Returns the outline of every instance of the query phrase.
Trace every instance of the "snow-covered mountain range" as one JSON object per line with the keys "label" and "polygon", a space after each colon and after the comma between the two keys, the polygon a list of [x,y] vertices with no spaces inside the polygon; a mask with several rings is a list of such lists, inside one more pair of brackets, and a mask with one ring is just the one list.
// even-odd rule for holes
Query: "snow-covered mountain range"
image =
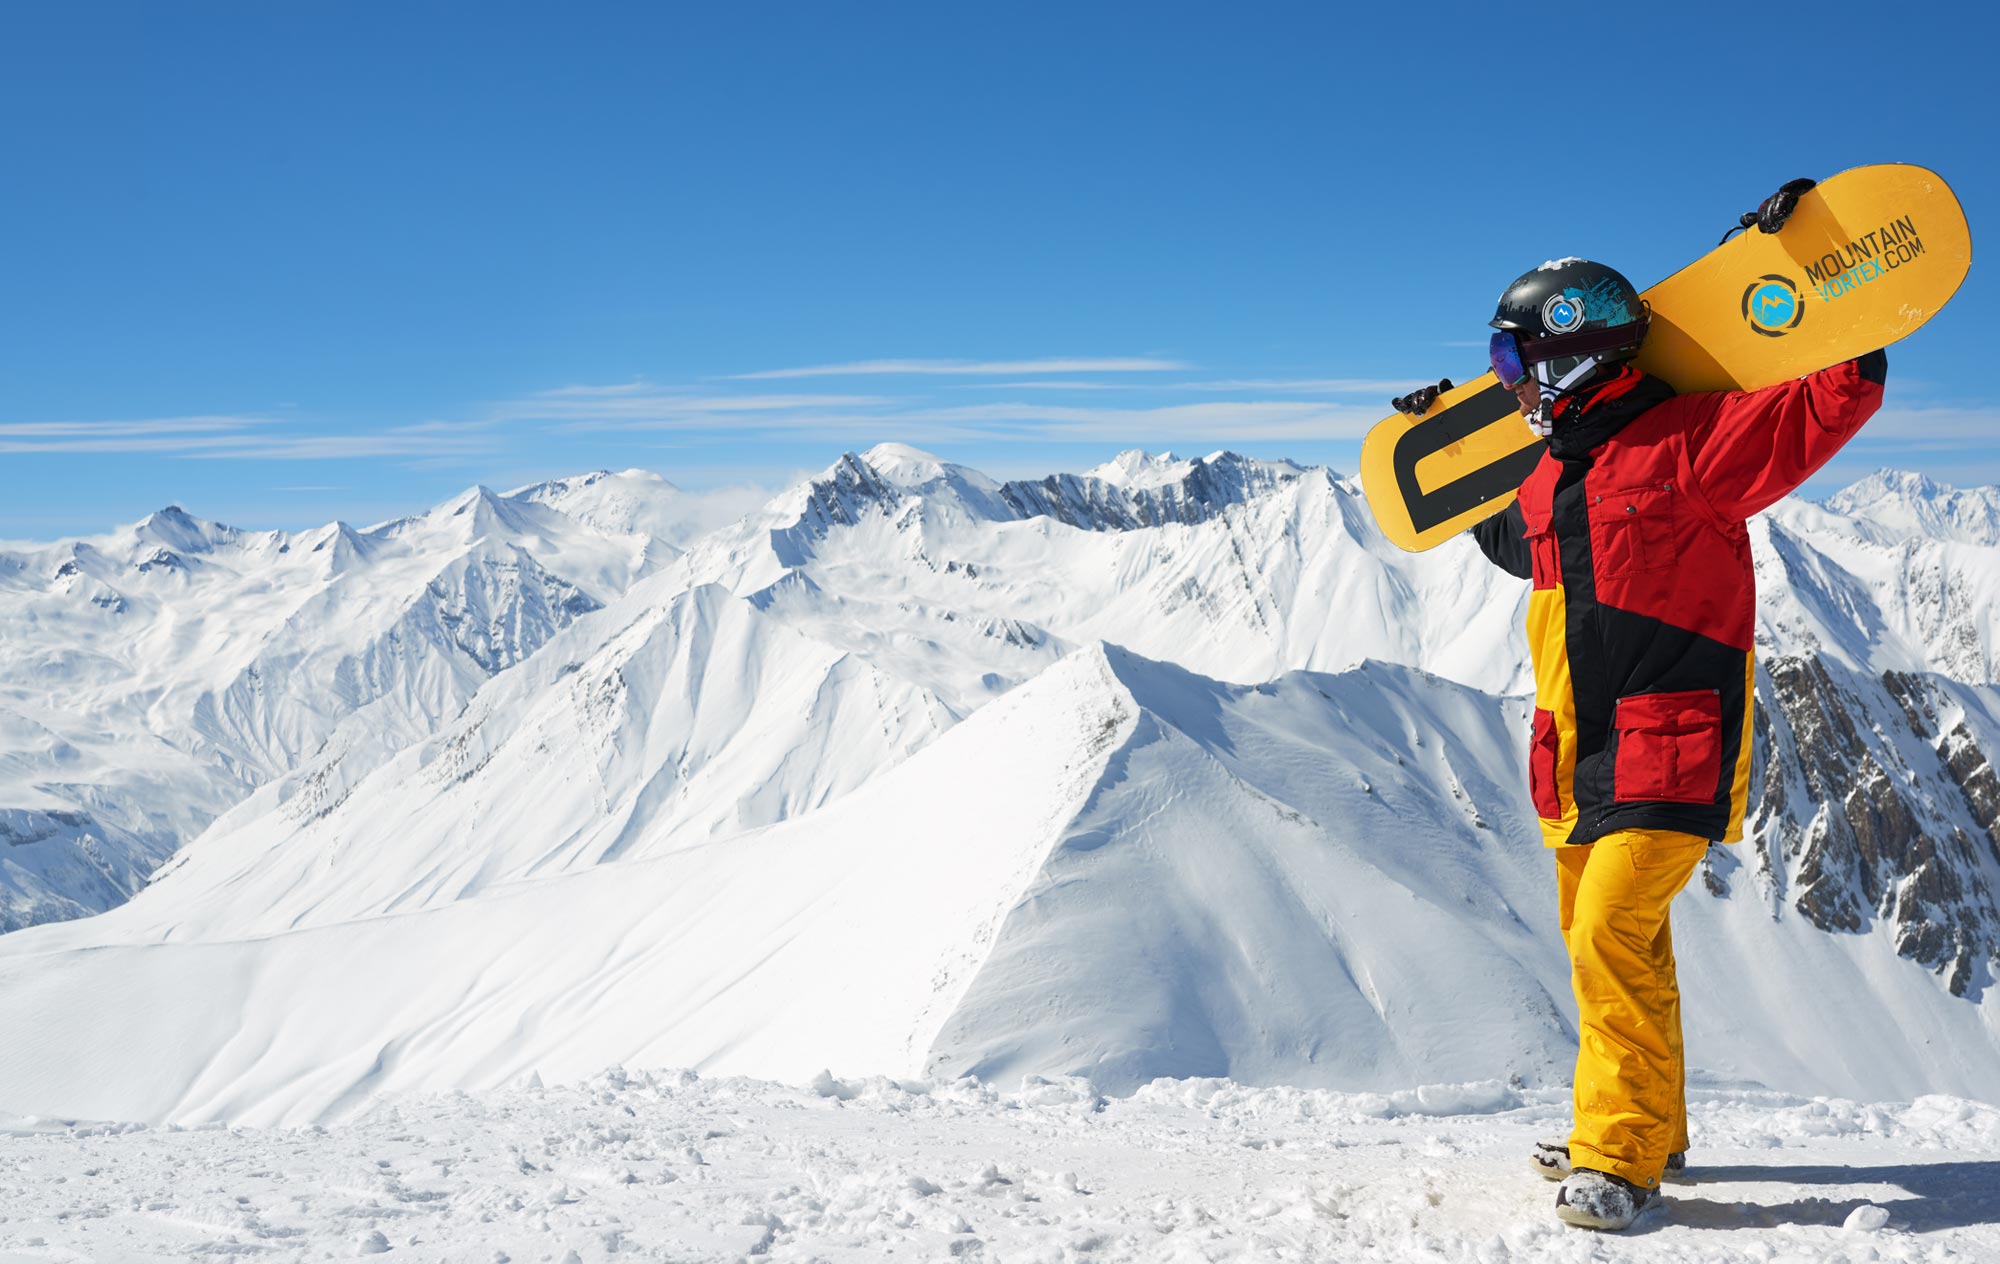
{"label": "snow-covered mountain range", "polygon": [[[0,1027],[0,1109],[109,1118],[303,1120],[339,1115],[385,1092],[587,1075],[614,1061],[774,1076],[1083,1074],[1113,1092],[1168,1074],[1368,1090],[1503,1075],[1560,1083],[1575,1039],[1548,869],[1525,796],[1524,590],[1462,542],[1408,556],[1381,539],[1354,484],[1327,471],[1221,453],[1196,461],[1130,452],[1083,474],[1004,483],[896,444],[838,462],[720,530],[695,531],[667,484],[633,472],[462,497],[423,516],[369,529],[247,535],[170,510],[111,536],[1,551],[4,891],[14,924],[111,911],[0,936]],[[1692,1058],[1711,1079],[1878,1098],[1940,1090],[2000,1100],[2000,781],[1987,756],[2000,746],[2000,497],[1883,473],[1819,505],[1789,500],[1759,521],[1759,780],[1750,840],[1712,853],[1676,916]]]}
{"label": "snow-covered mountain range", "polygon": [[300,534],[237,531],[171,507],[105,536],[0,549],[0,843],[0,930],[98,912],[125,900],[160,862],[248,792],[328,746],[376,759],[433,730],[494,674],[524,660],[576,616],[604,605],[676,556],[676,489],[654,474],[631,471],[537,485],[503,497],[477,487],[425,514],[358,530],[338,522]]}

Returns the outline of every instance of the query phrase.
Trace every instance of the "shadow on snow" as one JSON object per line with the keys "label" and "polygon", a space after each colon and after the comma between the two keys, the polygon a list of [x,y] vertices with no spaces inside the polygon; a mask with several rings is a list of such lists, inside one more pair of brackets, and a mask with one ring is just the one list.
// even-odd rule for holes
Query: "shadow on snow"
{"label": "shadow on snow", "polygon": [[1670,1193],[1671,1215],[1643,1226],[1643,1232],[1676,1227],[1732,1229],[1786,1225],[1841,1225],[1854,1209],[1872,1203],[1889,1211],[1889,1228],[1918,1233],[2000,1223],[2000,1160],[1876,1166],[1816,1165],[1702,1167],[1697,1174],[1698,1187],[1716,1195],[1722,1192],[1708,1187],[1731,1183],[1900,1187],[1910,1198],[1799,1198],[1778,1204]]}

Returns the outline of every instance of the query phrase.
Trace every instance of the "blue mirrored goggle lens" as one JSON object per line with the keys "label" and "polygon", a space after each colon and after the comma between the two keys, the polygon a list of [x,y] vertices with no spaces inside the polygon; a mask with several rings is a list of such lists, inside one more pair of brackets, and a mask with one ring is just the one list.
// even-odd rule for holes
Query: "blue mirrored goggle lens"
{"label": "blue mirrored goggle lens", "polygon": [[1489,344],[1489,358],[1492,370],[1502,386],[1511,389],[1520,384],[1528,375],[1516,337],[1511,331],[1502,330],[1492,335]]}

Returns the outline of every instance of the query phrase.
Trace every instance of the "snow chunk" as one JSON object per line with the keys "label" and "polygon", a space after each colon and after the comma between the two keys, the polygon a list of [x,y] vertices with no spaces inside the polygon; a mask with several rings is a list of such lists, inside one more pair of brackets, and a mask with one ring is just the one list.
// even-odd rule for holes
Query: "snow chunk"
{"label": "snow chunk", "polygon": [[1885,1227],[1889,1219],[1889,1210],[1869,1203],[1855,1208],[1845,1219],[1842,1226],[1844,1230],[1863,1232],[1876,1232]]}
{"label": "snow chunk", "polygon": [[830,1070],[823,1069],[809,1082],[808,1087],[811,1092],[820,1097],[844,1101],[853,1099],[860,1094],[856,1086],[839,1080],[832,1076]]}
{"label": "snow chunk", "polygon": [[1066,1076],[1052,1079],[1031,1075],[1023,1077],[1021,1090],[1002,1099],[1008,1104],[1025,1107],[1084,1105],[1097,1109],[1102,1107],[1104,1100],[1086,1078],[1074,1076]]}

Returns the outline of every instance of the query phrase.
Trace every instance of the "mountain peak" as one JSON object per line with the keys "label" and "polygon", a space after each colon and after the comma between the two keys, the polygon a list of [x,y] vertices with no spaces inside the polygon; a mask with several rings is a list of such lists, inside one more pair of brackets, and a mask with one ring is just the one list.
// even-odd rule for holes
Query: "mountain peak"
{"label": "mountain peak", "polygon": [[224,539],[236,535],[234,529],[201,520],[189,514],[179,504],[172,504],[147,516],[132,528],[142,543],[165,547],[176,552],[187,553],[209,552]]}
{"label": "mountain peak", "polygon": [[1168,450],[1156,455],[1143,449],[1130,449],[1119,453],[1110,461],[1086,471],[1083,477],[1096,479],[1122,487],[1136,489],[1157,487],[1180,481],[1194,465]]}
{"label": "mountain peak", "polygon": [[435,512],[442,516],[457,516],[483,505],[493,505],[498,499],[497,495],[483,484],[476,484],[447,501]]}
{"label": "mountain peak", "polygon": [[304,533],[298,539],[306,553],[324,555],[325,574],[337,574],[360,562],[364,562],[372,555],[373,549],[368,539],[343,520],[338,520]]}
{"label": "mountain peak", "polygon": [[1881,468],[1828,498],[1828,506],[1839,508],[1844,512],[1885,496],[1898,496],[1932,500],[1953,495],[1959,490],[1916,471]]}
{"label": "mountain peak", "polygon": [[872,447],[860,459],[886,482],[905,492],[920,494],[930,504],[956,509],[977,519],[1006,520],[1016,515],[1000,495],[1000,486],[985,474],[971,468],[949,462],[905,443],[885,442]]}
{"label": "mountain peak", "polygon": [[1826,509],[1861,522],[1874,535],[1886,539],[1934,538],[1989,546],[2000,544],[2000,490],[1992,487],[1960,489],[1913,471],[1881,469],[1825,499]]}
{"label": "mountain peak", "polygon": [[681,491],[679,487],[655,472],[635,467],[618,471],[601,469],[584,474],[553,478],[515,488],[504,495],[503,499],[532,501],[563,509],[562,501],[592,489],[602,492],[621,490],[636,494],[651,493],[675,494]]}
{"label": "mountain peak", "polygon": [[859,521],[871,506],[888,507],[900,500],[903,491],[894,483],[882,476],[866,459],[850,450],[815,477],[788,490],[768,504],[765,511],[797,519],[797,524],[821,535],[833,525],[851,525]]}
{"label": "mountain peak", "polygon": [[861,459],[885,475],[905,468],[913,472],[927,472],[934,476],[948,465],[936,455],[909,445],[892,441],[878,443],[861,455]]}
{"label": "mountain peak", "polygon": [[369,540],[402,538],[412,533],[425,533],[439,529],[464,535],[469,538],[528,529],[526,515],[538,509],[536,505],[503,497],[484,485],[477,484],[424,512],[375,524],[359,534]]}
{"label": "mountain peak", "polygon": [[508,499],[482,484],[474,486],[432,511],[427,518],[433,523],[449,523],[457,520],[475,536],[503,533],[512,534],[532,530],[532,516],[543,511],[538,506]]}

